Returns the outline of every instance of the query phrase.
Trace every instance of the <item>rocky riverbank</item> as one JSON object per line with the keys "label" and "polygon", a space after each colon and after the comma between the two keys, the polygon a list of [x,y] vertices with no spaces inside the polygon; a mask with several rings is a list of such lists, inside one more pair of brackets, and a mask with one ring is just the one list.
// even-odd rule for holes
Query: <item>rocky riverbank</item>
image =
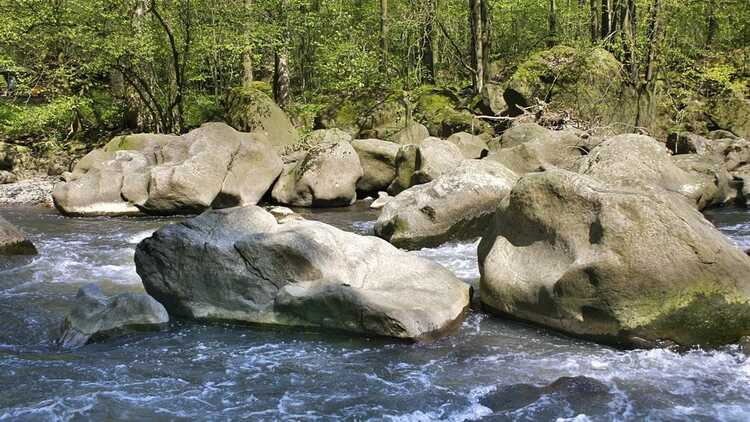
{"label": "rocky riverbank", "polygon": [[[198,320],[327,328],[353,333],[415,340],[444,335],[460,321],[471,300],[471,287],[437,265],[400,250],[440,246],[450,241],[479,239],[479,299],[488,313],[530,322],[590,340],[626,347],[695,346],[719,347],[750,335],[750,259],[705,219],[700,211],[719,206],[748,203],[747,168],[750,163],[750,142],[722,129],[704,135],[678,131],[663,140],[640,134],[600,134],[567,127],[557,131],[515,118],[498,137],[492,131],[447,133],[444,126],[405,121],[400,131],[384,131],[385,139],[359,139],[341,128],[319,129],[298,141],[293,135],[240,125],[242,113],[255,113],[253,108],[241,107],[230,123],[210,122],[181,136],[149,134],[119,136],[81,158],[61,179],[41,178],[0,186],[0,202],[47,204],[51,187],[53,205],[65,216],[201,215],[163,228],[139,244],[134,261],[145,288],[173,316]],[[258,204],[314,208],[347,208],[363,196],[379,196],[374,208],[383,207],[373,232],[384,240],[344,232],[328,225],[307,221],[287,209],[263,210]],[[102,319],[118,321],[110,307],[102,304]],[[524,90],[515,85],[505,92],[516,98]],[[80,345],[88,341],[75,336],[64,344]],[[282,111],[275,109],[275,116],[287,122]]]}

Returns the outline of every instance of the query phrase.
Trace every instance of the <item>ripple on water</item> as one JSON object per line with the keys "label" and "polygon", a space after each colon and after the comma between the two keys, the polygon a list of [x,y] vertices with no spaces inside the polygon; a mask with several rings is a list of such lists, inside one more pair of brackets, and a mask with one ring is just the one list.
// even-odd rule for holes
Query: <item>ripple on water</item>
{"label": "ripple on water", "polygon": [[[0,289],[10,284],[28,286],[0,297],[0,420],[130,419],[143,420],[246,419],[446,421],[487,420],[747,420],[750,413],[750,363],[734,348],[678,354],[663,350],[620,351],[572,339],[542,329],[506,321],[476,312],[469,315],[456,335],[425,344],[408,344],[304,330],[278,330],[178,322],[167,332],[134,335],[66,353],[49,351],[45,330],[58,326],[78,282],[109,281],[122,292],[138,280],[132,261],[134,246],[164,222],[117,219],[61,219],[54,215],[28,216],[23,213],[13,216],[40,247],[42,254],[26,265],[0,274]],[[482,402],[491,394],[521,383],[543,387],[562,377],[585,376],[604,383],[610,392],[602,413],[584,413],[562,395],[545,394],[497,415]],[[457,242],[412,252],[441,264],[471,283],[479,279],[476,242]],[[331,218],[342,228],[370,234],[373,220],[356,221],[337,211]],[[722,228],[736,239],[750,238],[750,224],[735,220]]]}
{"label": "ripple on water", "polygon": [[432,260],[437,262],[449,269],[459,278],[468,282],[473,282],[479,279],[480,276],[478,266],[477,248],[479,241],[473,242],[457,242],[445,244],[436,248],[426,248],[413,252],[418,255]]}

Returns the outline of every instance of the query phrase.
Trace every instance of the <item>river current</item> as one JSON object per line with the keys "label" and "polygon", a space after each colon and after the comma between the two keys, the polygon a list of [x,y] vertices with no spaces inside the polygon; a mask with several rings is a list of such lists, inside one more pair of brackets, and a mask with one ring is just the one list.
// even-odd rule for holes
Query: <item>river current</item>
{"label": "river current", "polygon": [[[37,257],[0,266],[0,420],[40,421],[75,420],[335,420],[450,421],[479,420],[577,421],[622,420],[718,420],[745,421],[750,419],[750,361],[734,347],[711,351],[698,350],[680,354],[664,350],[620,351],[472,311],[457,334],[430,343],[412,344],[301,329],[256,328],[175,321],[163,332],[136,334],[66,352],[55,351],[50,345],[80,285],[95,281],[107,294],[143,290],[132,261],[136,244],[160,226],[175,220],[148,218],[63,218],[47,208],[2,208],[0,213],[25,231],[41,252]],[[443,264],[462,279],[475,285],[479,279],[475,242],[464,242],[413,252]],[[352,209],[308,212],[304,216],[363,234],[371,233],[377,214],[360,205]],[[750,213],[727,209],[709,213],[709,218],[744,249],[750,247]],[[563,389],[545,387],[566,376],[586,381]]]}

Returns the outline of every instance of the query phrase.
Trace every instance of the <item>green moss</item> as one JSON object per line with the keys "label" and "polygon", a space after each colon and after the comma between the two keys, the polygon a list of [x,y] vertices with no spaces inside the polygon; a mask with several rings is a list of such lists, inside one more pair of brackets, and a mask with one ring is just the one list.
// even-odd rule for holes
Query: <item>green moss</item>
{"label": "green moss", "polygon": [[[461,102],[457,95],[448,89],[429,86],[419,88],[415,113],[418,121],[426,126],[431,135],[435,136],[446,137],[454,133],[464,131],[468,132],[472,130],[472,123],[473,117],[472,113],[461,106]],[[480,126],[480,121],[475,122],[475,129]]]}
{"label": "green moss", "polygon": [[746,297],[734,291],[720,288],[714,282],[699,283],[679,293],[667,296],[657,295],[642,300],[630,306],[626,310],[628,317],[623,319],[623,325],[650,338],[671,340],[683,345],[699,345],[716,346],[733,342],[745,335],[750,334],[750,304]]}
{"label": "green moss", "polygon": [[112,152],[124,150],[139,150],[143,148],[144,144],[144,137],[137,135],[126,135],[115,137],[104,147],[105,151]]}

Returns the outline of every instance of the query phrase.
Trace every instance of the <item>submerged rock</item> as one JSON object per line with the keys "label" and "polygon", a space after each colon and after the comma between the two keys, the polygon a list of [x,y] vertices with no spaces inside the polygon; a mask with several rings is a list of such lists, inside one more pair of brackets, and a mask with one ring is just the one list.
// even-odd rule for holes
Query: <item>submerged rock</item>
{"label": "submerged rock", "polygon": [[398,247],[415,249],[435,246],[452,239],[469,239],[478,237],[490,222],[493,214],[510,192],[517,179],[516,175],[501,164],[484,160],[467,160],[451,171],[428,183],[411,187],[390,200],[385,206],[375,226],[375,233]]}
{"label": "submerged rock", "polygon": [[349,206],[356,201],[356,184],[364,174],[357,153],[349,142],[335,142],[315,145],[298,161],[287,164],[272,191],[272,198],[280,204],[307,207],[326,207]]}
{"label": "submerged rock", "polygon": [[73,172],[65,175],[65,181],[56,185],[53,194],[55,205],[63,214],[76,216],[103,215],[130,215],[143,213],[163,215],[200,212],[211,207],[219,208],[257,203],[268,190],[281,171],[282,163],[263,135],[239,132],[222,123],[209,123],[180,137],[175,136],[142,134],[114,138],[105,148],[93,151],[80,160]]}
{"label": "submerged rock", "polygon": [[210,211],[184,222],[163,227],[138,245],[135,258],[136,268],[148,293],[164,304],[171,314],[196,319],[330,328],[366,334],[409,339],[417,339],[440,333],[459,321],[469,303],[470,288],[438,264],[397,249],[381,239],[356,235],[316,221],[290,221],[279,225],[272,215],[258,207],[243,207],[231,209]]}
{"label": "submerged rock", "polygon": [[605,414],[613,397],[609,387],[600,381],[584,376],[559,378],[547,386],[538,386],[527,384],[516,384],[500,387],[494,392],[482,398],[479,402],[484,406],[489,408],[496,414],[508,414],[514,411],[528,406],[542,399],[548,399],[557,405],[544,407],[548,413],[556,410],[556,414],[536,414],[537,419],[552,420],[567,416]]}
{"label": "submerged rock", "polygon": [[740,337],[750,334],[750,258],[737,248],[696,210],[669,193],[639,190],[600,182],[590,177],[561,170],[552,170],[522,177],[511,191],[508,204],[500,210],[479,246],[482,302],[489,310],[601,342],[634,347],[654,346],[665,340],[681,346],[714,346],[736,342]]}
{"label": "submerged rock", "polygon": [[132,293],[123,293],[110,298],[105,297],[96,284],[89,284],[80,289],[76,297],[74,306],[63,322],[61,335],[57,342],[58,346],[64,349],[71,349],[80,347],[88,343],[125,334],[132,331],[155,330],[169,322],[169,317],[165,308],[158,302],[146,294]]}
{"label": "submerged rock", "polygon": [[0,216],[0,255],[36,255],[37,251],[36,248],[31,241],[26,238],[22,231]]}

